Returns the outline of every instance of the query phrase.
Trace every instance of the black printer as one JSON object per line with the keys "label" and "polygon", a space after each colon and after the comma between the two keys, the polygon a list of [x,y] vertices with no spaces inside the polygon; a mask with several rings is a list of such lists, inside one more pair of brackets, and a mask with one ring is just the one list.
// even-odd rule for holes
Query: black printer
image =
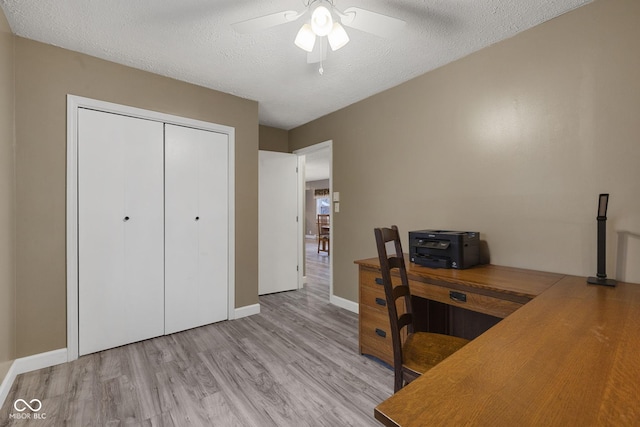
{"label": "black printer", "polygon": [[467,232],[436,230],[421,230],[419,231],[409,231],[410,258],[411,262],[424,266],[436,268],[445,268],[464,269],[469,268],[479,263],[479,232]]}

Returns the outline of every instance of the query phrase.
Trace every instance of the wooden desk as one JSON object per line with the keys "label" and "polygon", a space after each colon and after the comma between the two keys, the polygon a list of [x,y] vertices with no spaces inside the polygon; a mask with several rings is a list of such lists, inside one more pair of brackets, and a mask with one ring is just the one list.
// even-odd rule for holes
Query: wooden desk
{"label": "wooden desk", "polygon": [[[508,316],[565,276],[559,274],[491,265],[480,265],[466,270],[444,269],[434,269],[410,263],[407,255],[406,262],[412,295],[501,318]],[[359,266],[359,333],[360,353],[372,355],[390,364],[393,360],[389,322],[382,283],[378,257],[356,261]],[[464,294],[466,301],[459,301],[452,299],[451,291]]]}
{"label": "wooden desk", "polygon": [[614,288],[587,285],[585,277],[565,276],[547,290],[434,368],[376,407],[374,417],[387,426],[461,425],[534,426],[640,425],[640,285],[620,283]]}

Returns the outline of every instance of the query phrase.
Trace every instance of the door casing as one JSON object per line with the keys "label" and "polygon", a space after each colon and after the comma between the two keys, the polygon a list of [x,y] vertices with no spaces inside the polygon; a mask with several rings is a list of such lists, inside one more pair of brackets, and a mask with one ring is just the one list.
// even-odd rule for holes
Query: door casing
{"label": "door casing", "polygon": [[[305,260],[305,228],[304,224],[305,210],[305,156],[316,151],[326,149],[330,149],[329,180],[329,189],[330,195],[333,195],[333,163],[332,159],[333,143],[332,139],[326,141],[293,151],[299,158],[299,194],[298,215],[300,219],[298,229],[299,254],[300,264],[298,275],[299,288],[301,288],[305,279],[304,273],[306,266],[304,266]],[[330,302],[335,303],[335,299],[333,293],[333,258],[334,228],[333,224],[330,228],[329,257],[329,290]],[[334,222],[334,205],[332,201],[331,206],[332,214],[332,225]]]}

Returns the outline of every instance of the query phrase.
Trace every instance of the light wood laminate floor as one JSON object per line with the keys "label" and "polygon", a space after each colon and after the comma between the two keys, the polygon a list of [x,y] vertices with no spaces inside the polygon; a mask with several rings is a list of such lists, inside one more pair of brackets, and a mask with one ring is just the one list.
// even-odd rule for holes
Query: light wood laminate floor
{"label": "light wood laminate floor", "polygon": [[[307,282],[304,289],[260,297],[261,314],[245,318],[222,322],[81,357],[77,361],[21,375],[16,380],[0,413],[0,426],[299,426],[378,426],[373,417],[373,408],[392,394],[393,374],[387,368],[358,354],[358,316],[328,303],[328,255],[316,253],[316,244],[315,240],[307,242]],[[11,420],[8,415],[16,412],[12,406],[16,399],[29,399],[40,398],[45,420]]]}

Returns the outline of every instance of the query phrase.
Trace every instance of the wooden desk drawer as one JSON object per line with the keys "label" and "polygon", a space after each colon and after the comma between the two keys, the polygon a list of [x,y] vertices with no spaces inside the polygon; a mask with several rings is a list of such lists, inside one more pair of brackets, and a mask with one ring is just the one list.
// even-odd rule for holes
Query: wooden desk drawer
{"label": "wooden desk drawer", "polygon": [[[516,302],[479,294],[458,289],[454,289],[446,287],[418,281],[410,280],[410,287],[412,295],[432,300],[478,312],[488,314],[503,319],[524,305]],[[461,299],[467,299],[463,302]]]}
{"label": "wooden desk drawer", "polygon": [[371,308],[375,310],[381,311],[387,316],[387,308],[385,295],[382,286],[378,286],[378,288],[376,288],[365,286],[360,287],[360,306],[366,306]]}
{"label": "wooden desk drawer", "polygon": [[389,364],[393,364],[393,358],[392,339],[388,315],[386,311],[377,310],[364,305],[360,305],[359,322],[360,320],[360,350],[361,354],[368,354],[379,358]]}
{"label": "wooden desk drawer", "polygon": [[[384,290],[382,282],[382,278],[380,270],[377,270],[365,268],[361,268],[360,273],[359,280],[360,286],[365,286],[374,289],[378,289],[384,294]],[[395,285],[400,284],[400,278],[396,276],[392,276],[392,283]]]}

